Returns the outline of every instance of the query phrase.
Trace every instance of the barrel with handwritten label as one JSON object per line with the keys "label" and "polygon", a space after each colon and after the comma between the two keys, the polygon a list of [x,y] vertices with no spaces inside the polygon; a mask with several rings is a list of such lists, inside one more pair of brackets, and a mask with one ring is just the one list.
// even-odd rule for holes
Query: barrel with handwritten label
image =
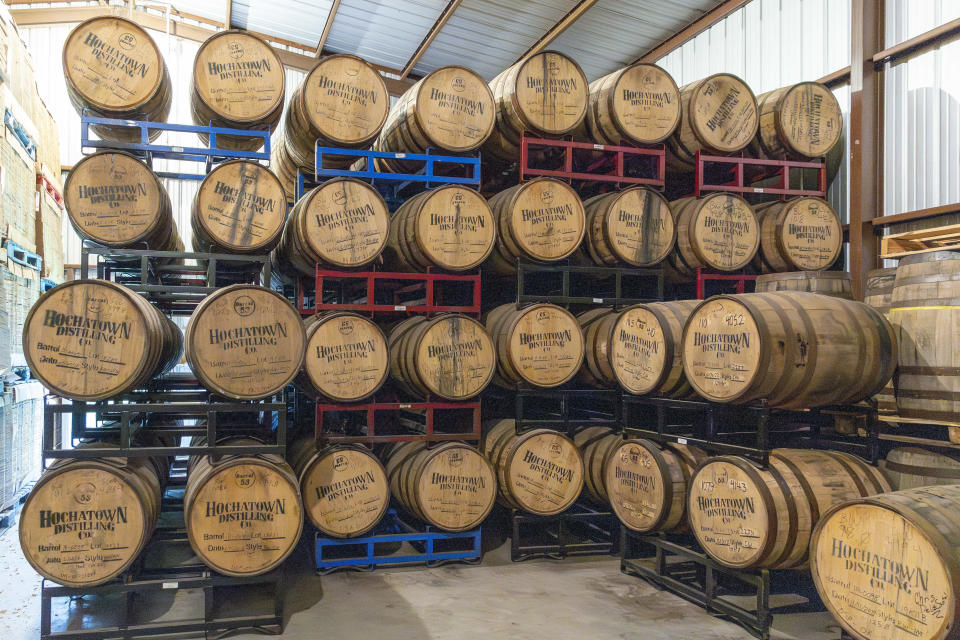
{"label": "barrel with handwritten label", "polygon": [[757,134],[759,122],[756,98],[748,85],[737,76],[720,72],[680,88],[682,115],[680,123],[673,135],[667,140],[668,164],[676,171],[693,171],[698,151],[707,155],[730,155],[747,147]]}
{"label": "barrel with handwritten label", "polygon": [[65,182],[64,201],[71,224],[80,237],[105,247],[145,249],[161,251],[184,251],[173,216],[171,201],[161,181],[145,163],[129,154],[117,151],[102,151],[83,158],[74,165]]}
{"label": "barrel with handwritten label", "polygon": [[436,397],[454,401],[466,400],[476,396],[488,386],[494,377],[496,362],[494,343],[482,324],[473,318],[458,314],[443,314],[435,317],[413,316],[394,325],[389,331],[390,373],[395,384],[407,394],[417,398]]}
{"label": "barrel with handwritten label", "polygon": [[[62,63],[68,98],[78,113],[104,118],[157,122],[166,122],[171,107],[172,93],[170,76],[158,46],[146,31],[132,21],[115,15],[92,18],[80,23],[68,34],[62,50]],[[104,140],[139,143],[141,139],[141,128],[99,124],[92,124],[89,128]],[[149,140],[154,141],[162,131],[155,129],[149,132]]]}
{"label": "barrel with handwritten label", "polygon": [[126,287],[104,280],[75,280],[58,285],[41,296],[27,314],[23,328],[24,354],[32,374],[54,394],[76,400],[102,400],[130,391],[174,367],[183,353],[183,335],[178,327],[144,298]]}
{"label": "barrel with handwritten label", "polygon": [[960,483],[946,486],[929,486],[862,498],[837,506],[824,515],[814,530],[811,546],[811,567],[814,583],[825,605],[849,635],[857,640],[952,640],[958,637],[960,614],[957,599],[960,588],[960,525],[956,516],[960,501]]}
{"label": "barrel with handwritten label", "polygon": [[[189,541],[196,555],[213,570],[229,576],[254,576],[268,572],[279,566],[294,550],[303,527],[303,507],[297,478],[290,466],[278,455],[230,455],[219,459],[204,455],[192,457],[189,462],[184,499],[184,518]],[[254,439],[237,437],[218,442],[229,447],[262,444]]]}
{"label": "barrel with handwritten label", "polygon": [[318,448],[314,437],[303,437],[288,447],[287,458],[299,481],[304,510],[309,521],[325,535],[340,538],[356,537],[370,531],[384,516],[389,506],[390,492],[385,469],[376,456],[368,449],[360,445],[338,444]]}
{"label": "barrel with handwritten label", "polygon": [[677,240],[676,247],[666,263],[668,274],[675,279],[688,279],[695,276],[697,269],[712,270],[724,272],[736,271],[745,267],[753,260],[760,246],[760,231],[757,219],[750,205],[740,196],[724,193],[713,193],[701,198],[684,198],[669,203],[677,224]]}
{"label": "barrel with handwritten label", "polygon": [[19,538],[24,557],[42,577],[68,587],[88,587],[104,583],[123,573],[135,560],[151,537],[160,513],[161,495],[167,476],[166,460],[161,458],[105,457],[97,460],[59,459],[49,465],[26,498],[19,521]]}
{"label": "barrel with handwritten label", "polygon": [[240,284],[221,289],[205,298],[195,309],[189,320],[185,334],[186,357],[192,371],[206,388],[224,397],[248,400],[268,397],[280,391],[296,377],[304,362],[306,337],[300,315],[289,301],[276,292],[264,287]]}
{"label": "barrel with handwritten label", "polygon": [[568,509],[579,497],[584,486],[584,466],[580,451],[572,440],[562,433],[546,429],[539,429],[517,434],[514,420],[507,419],[484,426],[484,435],[481,447],[484,455],[496,469],[499,489],[498,500],[505,506],[537,515],[555,515]]}
{"label": "barrel with handwritten label", "polygon": [[497,494],[497,480],[492,466],[477,449],[465,443],[451,441],[431,448],[424,442],[402,442],[389,445],[381,452],[390,486],[390,492],[405,510],[419,520],[445,531],[466,531],[478,527],[493,508]]}
{"label": "barrel with handwritten label", "polygon": [[688,500],[689,523],[694,535],[707,553],[723,565],[735,568],[791,568],[804,566],[808,558],[812,530],[822,515],[835,505],[891,490],[890,485],[879,469],[853,455],[830,451],[791,449],[774,449],[765,468],[745,458],[730,456],[711,457],[701,464],[691,479]]}
{"label": "barrel with handwritten label", "polygon": [[488,332],[495,344],[497,357],[497,385],[511,387],[521,384],[547,388],[559,386],[572,379],[580,368],[584,358],[584,339],[582,330],[575,316],[565,309],[552,304],[532,304],[519,309],[511,303],[496,307],[486,314],[484,322]]}
{"label": "barrel with handwritten label", "polygon": [[801,409],[828,405],[855,403],[878,392],[889,381],[897,362],[897,342],[893,328],[878,311],[862,303],[817,294],[796,292],[777,292],[716,296],[701,303],[689,316],[683,335],[682,359],[684,371],[695,392],[712,401],[741,404],[763,399],[776,408]]}
{"label": "barrel with handwritten label", "polygon": [[840,103],[828,87],[818,82],[802,82],[761,94],[757,98],[759,117],[758,131],[751,148],[760,158],[804,160],[825,157],[842,139],[842,115]]}
{"label": "barrel with handwritten label", "polygon": [[676,241],[676,225],[667,200],[657,192],[643,187],[634,187],[627,189],[599,195],[584,201],[586,217],[586,234],[581,250],[598,266],[619,266],[650,267],[663,261],[673,249]]}
{"label": "barrel with handwritten label", "polygon": [[843,234],[839,216],[827,201],[817,197],[801,196],[783,202],[779,201],[753,206],[760,225],[761,245],[754,263],[764,272],[815,271],[829,268],[839,257],[843,242]]}
{"label": "barrel with handwritten label", "polygon": [[372,320],[357,313],[332,311],[311,316],[304,320],[306,335],[306,353],[302,371],[296,379],[298,388],[310,397],[323,398],[333,402],[357,402],[372,396],[386,381],[389,371],[389,352],[385,333]]}

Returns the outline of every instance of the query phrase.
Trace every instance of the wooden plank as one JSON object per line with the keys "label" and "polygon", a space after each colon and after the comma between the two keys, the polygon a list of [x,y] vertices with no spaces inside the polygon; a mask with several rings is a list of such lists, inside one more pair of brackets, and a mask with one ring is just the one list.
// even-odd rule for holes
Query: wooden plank
{"label": "wooden plank", "polygon": [[827,75],[819,79],[818,82],[832,88],[832,87],[850,83],[851,66],[849,65],[845,67]]}
{"label": "wooden plank", "polygon": [[461,3],[463,0],[450,0],[430,30],[405,65],[400,74],[400,80],[405,79],[416,64],[422,57],[433,41]]}
{"label": "wooden plank", "polygon": [[341,3],[341,0],[334,0],[331,6],[319,40],[316,49],[315,57],[320,58],[323,54],[323,48],[331,30],[334,19]]}
{"label": "wooden plank", "polygon": [[934,207],[876,218],[871,221],[874,227],[882,227],[929,218],[952,213],[960,213],[960,202],[951,204]]}
{"label": "wooden plank", "polygon": [[552,27],[535,43],[514,62],[519,62],[530,56],[534,55],[545,49],[548,45],[567,29],[575,23],[581,16],[595,4],[599,0],[579,0],[581,1],[557,23]]}
{"label": "wooden plank", "polygon": [[960,17],[910,39],[876,53],[872,58],[875,65],[885,64],[911,55],[915,55],[940,44],[945,41],[960,36]]}
{"label": "wooden plank", "polygon": [[960,249],[960,223],[927,229],[913,231],[881,237],[881,258],[895,258],[915,254],[943,250],[953,250]]}
{"label": "wooden plank", "polygon": [[633,62],[655,62],[720,21],[747,4],[752,0],[725,0],[716,7],[651,49]]}

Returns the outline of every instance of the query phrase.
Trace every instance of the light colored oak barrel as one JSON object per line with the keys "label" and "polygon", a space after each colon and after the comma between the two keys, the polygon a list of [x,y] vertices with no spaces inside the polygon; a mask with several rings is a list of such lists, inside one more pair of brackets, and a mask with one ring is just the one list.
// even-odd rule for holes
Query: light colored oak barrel
{"label": "light colored oak barrel", "polygon": [[[864,287],[864,303],[876,308],[889,320],[888,312],[891,306],[893,290],[897,269],[893,268],[873,269],[867,273],[867,277]],[[894,382],[897,376],[896,371],[892,378],[874,398],[877,404],[878,412],[890,414],[897,412],[896,398]]]}
{"label": "light colored oak barrel", "polygon": [[960,252],[938,251],[907,256],[900,260],[887,316],[893,326],[900,345],[896,385],[896,403],[899,416],[956,423],[960,424],[960,334],[956,328],[960,319]]}
{"label": "light colored oak barrel", "polygon": [[119,248],[141,248],[163,251],[184,251],[173,216],[170,198],[159,179],[144,162],[126,153],[117,151],[102,151],[81,159],[68,174],[64,190],[64,201],[71,224],[80,237],[106,247]]}
{"label": "light colored oak barrel", "polygon": [[[346,148],[367,148],[378,135],[386,120],[390,104],[390,98],[382,77],[374,67],[362,59],[348,54],[335,54],[320,59],[291,95],[285,118],[277,136],[273,137],[271,166],[281,180],[290,200],[294,197],[298,168],[313,171],[315,163],[315,150],[317,141],[326,146]],[[352,156],[325,156],[325,166],[345,168],[356,159]]]}
{"label": "light colored oak barrel", "polygon": [[893,329],[879,312],[865,304],[817,294],[794,292],[776,292],[713,297],[701,303],[690,315],[684,330],[682,359],[686,377],[695,391],[709,400],[728,403],[746,403],[764,398],[771,406],[793,409],[857,402],[878,392],[890,378],[897,361],[897,341]]}
{"label": "light colored oak barrel", "polygon": [[[107,118],[159,122],[166,122],[170,110],[172,93],[170,77],[159,48],[147,32],[132,21],[116,16],[103,16],[89,19],[77,25],[66,38],[62,54],[62,64],[69,99],[78,113]],[[140,142],[141,129],[92,124],[91,129],[104,140],[128,142]],[[150,133],[150,140],[156,139],[162,132],[154,131]]]}
{"label": "light colored oak barrel", "polygon": [[[445,66],[431,72],[406,91],[394,105],[374,146],[379,151],[422,154],[430,150],[434,153],[468,153],[476,150],[487,140],[493,130],[495,115],[494,97],[489,88],[480,76],[464,66]],[[401,172],[421,169],[423,164],[408,161],[377,159],[381,170]]]}
{"label": "light colored oak barrel", "polygon": [[301,317],[292,304],[275,291],[260,286],[239,284],[223,288],[203,299],[190,316],[185,334],[186,359],[192,371],[206,388],[222,396],[237,399],[257,399],[272,396],[291,383],[304,364],[306,337]]}
{"label": "light colored oak barrel", "polygon": [[297,386],[311,397],[324,398],[333,402],[357,402],[372,396],[386,381],[389,371],[389,355],[386,336],[380,327],[368,318],[356,313],[335,311],[311,316],[304,320],[306,335],[306,353],[302,371],[297,378]]}
{"label": "light colored oak barrel", "polygon": [[759,122],[759,115],[756,98],[747,83],[732,74],[719,73],[680,88],[680,98],[682,114],[680,123],[673,135],[667,139],[668,163],[675,170],[692,172],[697,151],[710,155],[729,155],[746,148],[757,134]]}
{"label": "light colored oak barrel", "polygon": [[153,533],[160,511],[162,490],[166,477],[166,469],[158,459],[107,457],[95,460],[59,459],[50,464],[27,497],[20,517],[19,538],[24,557],[41,576],[68,587],[87,587],[101,584],[123,573],[136,559]]}
{"label": "light colored oak barrel", "polygon": [[594,503],[604,508],[609,507],[609,501],[605,483],[605,469],[611,456],[622,442],[623,438],[608,427],[588,427],[578,431],[573,438],[575,444],[580,451],[584,466],[584,489],[587,496]]}
{"label": "light colored oak barrel", "polygon": [[44,293],[31,308],[24,321],[23,332],[24,354],[32,374],[54,394],[76,400],[102,400],[128,391],[173,368],[179,361],[183,352],[183,335],[176,325],[141,296],[121,285],[102,280],[82,279],[63,283]]}
{"label": "light colored oak barrel", "polygon": [[493,508],[497,494],[497,482],[495,473],[491,465],[475,447],[459,442],[449,442],[430,448],[423,441],[391,444],[380,454],[385,466],[391,493],[403,508],[418,519],[445,531],[463,531],[477,528]]}
{"label": "light colored oak barrel", "polygon": [[[215,572],[230,576],[254,576],[268,572],[281,565],[295,548],[303,527],[303,507],[298,480],[292,469],[279,455],[236,455],[214,460],[209,456],[195,456],[190,459],[184,496],[184,517],[189,541],[196,555]],[[261,443],[248,438],[228,438],[220,444],[236,446]]]}
{"label": "light colored oak barrel", "polygon": [[550,304],[532,304],[519,309],[511,303],[496,307],[487,313],[484,320],[487,331],[493,340],[496,348],[497,374],[496,382],[502,386],[512,387],[521,384],[547,388],[559,386],[572,379],[580,368],[584,358],[584,336],[575,316],[561,307]]}
{"label": "light colored oak barrel", "polygon": [[545,429],[532,430],[521,435],[515,434],[515,420],[508,419],[486,425],[481,450],[497,472],[498,501],[505,506],[538,515],[555,515],[565,511],[579,498],[584,486],[584,466],[580,451],[572,440],[562,433]]}
{"label": "light colored oak barrel", "polygon": [[619,145],[624,143],[638,145],[659,143],[670,137],[680,122],[681,114],[679,89],[670,74],[659,66],[648,63],[635,63],[591,82],[589,86],[589,102],[584,122],[578,131],[579,137],[587,137],[597,144]]}
{"label": "light colored oak barrel", "polygon": [[[790,449],[776,449],[771,452],[768,468],[764,469],[747,459],[733,456],[711,457],[701,464],[691,479],[688,500],[689,524],[698,541],[708,554],[723,565],[736,568],[789,568],[803,566],[807,561],[812,528],[831,506],[891,489],[888,482],[865,461],[854,456],[838,456],[829,451]],[[879,484],[865,483],[862,477],[878,478]]]}
{"label": "light colored oak barrel", "polygon": [[760,233],[758,221],[748,202],[737,195],[724,193],[714,193],[701,198],[683,198],[670,203],[677,227],[677,242],[675,250],[670,254],[668,264],[671,270],[681,277],[693,277],[697,269],[724,271],[736,271],[748,265],[757,253],[760,245]]}
{"label": "light colored oak barrel", "polygon": [[667,258],[676,244],[676,225],[667,200],[658,192],[642,187],[634,187],[629,189],[598,195],[583,202],[586,215],[586,234],[581,250],[596,264],[602,266],[622,266],[649,267],[657,264]]}
{"label": "light colored oak barrel", "polygon": [[387,242],[390,220],[390,215],[386,204],[376,189],[364,182],[351,178],[334,178],[309,191],[296,203],[286,221],[279,244],[271,255],[272,264],[277,270],[290,275],[304,275],[312,277],[318,264],[339,269],[355,269],[367,265],[379,257]]}
{"label": "light colored oak barrel", "polygon": [[829,88],[819,82],[802,82],[759,95],[757,99],[759,114],[759,128],[751,149],[766,158],[802,160],[825,157],[842,139],[842,116],[840,104]]}
{"label": "light colored oak barrel", "polygon": [[917,447],[898,447],[890,451],[881,465],[894,490],[904,490],[933,485],[941,485],[960,484],[960,461],[955,457]]}
{"label": "light colored oak barrel", "polygon": [[552,178],[538,178],[499,192],[489,199],[489,203],[497,224],[497,236],[495,248],[484,267],[495,272],[507,274],[515,273],[518,259],[542,263],[556,262],[573,254],[581,244],[586,230],[586,217],[583,203],[576,191],[568,184]]}
{"label": "light colored oak barrel", "polygon": [[390,355],[390,373],[395,383],[408,394],[420,398],[432,396],[454,401],[466,400],[475,396],[485,389],[493,379],[496,363],[494,343],[482,324],[473,318],[458,314],[444,314],[431,318],[416,316],[408,318],[393,326],[387,335]]}
{"label": "light colored oak barrel", "polygon": [[583,331],[586,346],[584,364],[580,371],[580,378],[594,387],[618,387],[634,395],[660,395],[670,397],[688,397],[692,392],[682,369],[680,345],[685,321],[700,301],[690,300],[638,305],[616,312],[605,309],[597,309],[581,313],[577,317]]}
{"label": "light colored oak barrel", "polygon": [[687,494],[694,471],[707,458],[707,454],[696,447],[678,444],[659,445],[650,441],[640,439],[620,441],[618,447],[612,451],[604,469],[604,481],[610,505],[624,526],[637,532],[665,532],[680,533],[689,531],[687,519]]}
{"label": "light colored oak barrel", "polygon": [[857,640],[951,640],[957,637],[960,614],[956,597],[960,590],[960,520],[956,517],[960,506],[960,484],[947,486],[931,486],[871,496],[836,506],[823,516],[813,532],[810,564],[815,586],[828,609],[848,633]]}
{"label": "light colored oak barrel", "polygon": [[237,254],[260,254],[270,252],[279,241],[286,216],[287,203],[282,186],[274,174],[262,165],[243,160],[224,162],[212,170],[202,182],[193,201],[191,216],[194,250],[203,252]]}
{"label": "light colored oak barrel", "polygon": [[826,269],[835,263],[842,249],[842,227],[837,213],[826,200],[814,197],[802,196],[784,202],[776,201],[755,206],[754,210],[760,225],[761,246],[755,261],[762,272],[813,271]]}
{"label": "light colored oak barrel", "polygon": [[305,513],[310,522],[325,535],[340,538],[356,537],[368,532],[380,522],[389,507],[390,491],[385,469],[376,456],[367,448],[357,445],[338,444],[324,447],[319,450],[314,439],[309,437],[297,440],[288,447],[287,458],[298,480]]}
{"label": "light colored oak barrel", "polygon": [[827,271],[799,271],[795,272],[770,273],[758,275],[755,282],[755,293],[783,292],[806,292],[835,297],[853,301],[851,276],[849,272]]}
{"label": "light colored oak barrel", "polygon": [[475,269],[488,258],[494,247],[496,232],[494,217],[486,200],[475,190],[457,185],[449,185],[426,191],[409,199],[401,205],[391,218],[388,242],[384,254],[385,263],[393,270],[421,272],[431,269],[459,272]]}
{"label": "light colored oak barrel", "polygon": [[[282,114],[285,91],[285,70],[278,56],[266,41],[248,32],[232,29],[216,33],[201,44],[194,61],[191,84],[191,112],[193,120],[197,125],[241,129],[256,129],[271,132],[275,130]],[[217,134],[217,148],[256,151],[263,146],[262,139]],[[205,144],[209,143],[209,135],[199,134]]]}

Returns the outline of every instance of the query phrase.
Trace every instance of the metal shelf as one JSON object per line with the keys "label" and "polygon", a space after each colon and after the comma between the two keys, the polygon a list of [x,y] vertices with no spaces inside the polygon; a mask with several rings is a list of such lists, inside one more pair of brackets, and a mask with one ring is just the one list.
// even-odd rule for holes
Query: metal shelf
{"label": "metal shelf", "polygon": [[618,188],[641,185],[663,190],[665,178],[665,148],[662,144],[640,147],[621,145],[604,145],[568,140],[542,139],[525,133],[521,140],[518,170],[520,183],[533,177],[548,176],[572,182],[593,183],[606,183]]}
{"label": "metal shelf", "polygon": [[621,392],[616,389],[584,389],[564,387],[549,389],[521,386],[511,389],[493,386],[486,391],[484,398],[487,405],[485,413],[489,419],[503,418],[515,420],[515,427],[517,435],[533,429],[550,429],[567,433],[571,438],[578,429],[596,426],[608,427],[616,431],[621,430]]}
{"label": "metal shelf", "polygon": [[329,443],[363,443],[367,444],[418,441],[432,442],[451,441],[479,441],[481,434],[481,405],[480,401],[466,402],[428,401],[419,402],[378,401],[369,403],[347,404],[317,403],[315,409],[315,439]]}
{"label": "metal shelf", "polygon": [[552,516],[536,515],[510,508],[511,534],[511,559],[515,562],[536,558],[562,559],[574,556],[616,554],[620,547],[620,523],[614,514],[608,511],[599,511],[586,502],[578,502],[565,512]]}
{"label": "metal shelf", "polygon": [[[718,156],[706,155],[698,151],[695,158],[694,196],[699,197],[706,192],[729,192],[747,195],[809,196],[826,197],[827,186],[825,161],[796,161],[763,159],[740,156]],[[815,170],[817,175],[817,184],[815,189],[790,189],[791,171]],[[773,177],[780,177],[779,185],[775,187],[757,187],[753,185],[758,182]]]}

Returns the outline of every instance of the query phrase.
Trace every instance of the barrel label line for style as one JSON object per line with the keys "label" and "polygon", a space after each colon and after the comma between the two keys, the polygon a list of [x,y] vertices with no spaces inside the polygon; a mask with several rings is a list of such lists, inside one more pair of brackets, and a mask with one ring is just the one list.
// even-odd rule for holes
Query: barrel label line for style
{"label": "barrel label line for style", "polygon": [[315,326],[308,323],[308,341],[304,370],[310,384],[327,398],[340,401],[354,401],[367,397],[378,389],[387,375],[389,358],[385,336],[381,330],[367,318],[351,314],[332,314],[315,321]]}
{"label": "barrel label line for style", "polygon": [[226,162],[214,169],[202,183],[195,199],[193,209],[194,246],[200,250],[250,253],[259,249],[272,249],[278,240],[286,215],[286,200],[281,183],[269,170],[258,164],[242,161]]}
{"label": "barrel label line for style", "polygon": [[[144,31],[136,33],[125,28],[125,24],[119,22],[114,29],[94,31],[86,28],[82,34],[76,34],[81,46],[76,46],[77,39],[71,34],[70,42],[65,48],[71,50],[70,70],[85,80],[92,87],[97,87],[96,99],[107,107],[128,108],[132,97],[139,94],[145,86],[156,86],[162,73],[153,43]],[[105,32],[112,36],[109,42],[102,37]]]}
{"label": "barrel label line for style", "polygon": [[650,313],[639,309],[625,311],[622,318],[615,327],[616,333],[611,347],[614,369],[621,372],[621,384],[624,373],[632,379],[629,385],[624,385],[631,391],[640,388],[651,388],[661,376],[666,358],[663,329]]}
{"label": "barrel label line for style", "polygon": [[698,245],[710,258],[711,262],[721,267],[731,268],[752,256],[755,250],[756,220],[744,210],[725,201],[720,197],[706,204],[701,213],[702,217],[694,232]]}
{"label": "barrel label line for style", "polygon": [[755,481],[747,477],[742,469],[725,462],[718,461],[711,463],[712,474],[700,472],[693,478],[695,489],[689,500],[691,526],[702,544],[709,546],[712,555],[723,561],[735,563],[756,555],[767,543],[766,537],[768,512],[764,503],[755,492]]}
{"label": "barrel label line for style", "polygon": [[589,85],[590,93],[584,130],[595,142],[601,144],[619,144],[626,142],[643,145],[661,142],[673,133],[681,119],[680,93],[676,83],[666,71],[656,65],[645,63],[636,63],[596,80]]}
{"label": "barrel label line for style", "polygon": [[709,389],[712,397],[730,397],[741,391],[744,383],[751,378],[759,365],[760,351],[751,347],[752,337],[759,335],[755,320],[737,304],[729,305],[724,299],[710,303],[706,311],[698,313],[690,328],[693,336],[684,342],[691,346],[686,349],[685,368],[688,376],[692,376],[700,388]]}

